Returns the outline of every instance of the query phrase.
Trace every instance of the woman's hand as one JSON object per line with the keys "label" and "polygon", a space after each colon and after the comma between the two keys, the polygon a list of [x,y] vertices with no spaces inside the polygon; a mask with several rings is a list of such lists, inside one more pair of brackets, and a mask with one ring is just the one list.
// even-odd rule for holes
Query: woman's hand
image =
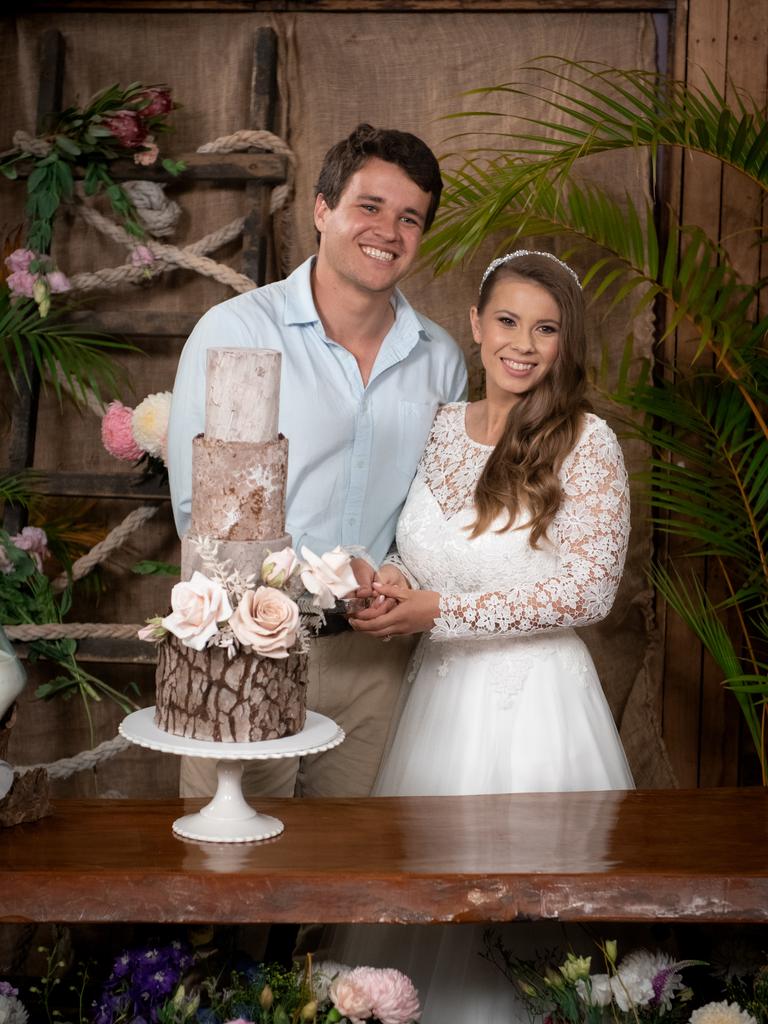
{"label": "woman's hand", "polygon": [[356,596],[371,599],[368,607],[358,612],[355,617],[367,622],[393,610],[396,605],[396,600],[374,590],[373,586],[377,583],[404,589],[410,589],[410,585],[405,576],[394,564],[386,563],[372,576],[371,582],[365,591],[361,588],[356,592]]}
{"label": "woman's hand", "polygon": [[393,636],[409,635],[431,629],[440,614],[440,593],[431,591],[412,590],[405,586],[394,586],[376,582],[371,585],[374,593],[385,598],[388,604],[390,599],[395,601],[395,606],[385,612],[378,612],[373,616],[366,614],[377,609],[377,605],[360,612],[355,617],[350,616],[349,622],[355,630],[383,639]]}

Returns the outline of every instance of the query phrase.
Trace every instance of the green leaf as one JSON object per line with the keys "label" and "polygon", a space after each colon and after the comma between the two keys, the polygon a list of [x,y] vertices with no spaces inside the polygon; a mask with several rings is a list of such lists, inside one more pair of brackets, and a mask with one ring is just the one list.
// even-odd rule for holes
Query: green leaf
{"label": "green leaf", "polygon": [[141,575],[162,575],[176,577],[180,576],[181,567],[175,564],[164,562],[148,560],[144,560],[134,564],[131,569],[132,572]]}

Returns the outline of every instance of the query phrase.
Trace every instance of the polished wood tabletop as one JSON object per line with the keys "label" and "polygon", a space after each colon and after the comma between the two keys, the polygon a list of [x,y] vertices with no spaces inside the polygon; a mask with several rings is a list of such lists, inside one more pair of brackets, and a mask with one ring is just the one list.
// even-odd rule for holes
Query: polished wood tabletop
{"label": "polished wood tabletop", "polygon": [[768,921],[768,791],[763,789],[712,789],[455,797],[256,801],[258,810],[281,818],[286,830],[274,839],[248,844],[200,843],[174,836],[171,823],[183,813],[198,809],[204,801],[59,800],[49,818],[0,830],[0,921],[78,922],[215,922],[378,921],[647,920],[758,922]]}

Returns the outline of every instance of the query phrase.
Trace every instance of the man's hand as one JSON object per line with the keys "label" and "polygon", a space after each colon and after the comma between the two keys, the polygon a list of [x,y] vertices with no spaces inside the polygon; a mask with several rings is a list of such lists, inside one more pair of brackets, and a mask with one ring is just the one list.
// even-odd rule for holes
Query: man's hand
{"label": "man's hand", "polygon": [[358,598],[368,599],[373,596],[372,584],[375,576],[375,571],[372,565],[363,558],[353,557],[350,562],[350,565],[358,583],[358,588],[355,592],[354,596]]}
{"label": "man's hand", "polygon": [[440,614],[440,593],[431,591],[412,590],[407,587],[386,585],[374,581],[372,585],[374,593],[385,598],[388,605],[390,600],[394,601],[394,606],[390,610],[373,615],[367,614],[377,608],[376,603],[372,608],[366,609],[348,619],[353,629],[381,639],[387,639],[392,636],[408,635],[425,631],[431,629]]}
{"label": "man's hand", "polygon": [[[372,598],[368,607],[356,613],[355,618],[364,621],[369,621],[377,618],[395,608],[397,601],[393,598],[386,596],[375,589],[377,583],[402,589],[410,589],[410,585],[402,572],[393,564],[385,563],[373,576],[371,588],[367,596]],[[358,589],[357,596],[362,596]]]}

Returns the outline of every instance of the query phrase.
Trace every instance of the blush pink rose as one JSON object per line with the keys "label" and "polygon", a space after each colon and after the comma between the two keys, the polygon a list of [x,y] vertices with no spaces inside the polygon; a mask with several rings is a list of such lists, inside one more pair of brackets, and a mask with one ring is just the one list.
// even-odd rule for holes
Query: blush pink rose
{"label": "blush pink rose", "polygon": [[58,269],[47,274],[46,278],[49,288],[52,293],[62,293],[71,290],[71,284],[67,276]]}
{"label": "blush pink rose", "polygon": [[134,149],[142,145],[147,137],[148,133],[140,113],[130,110],[122,110],[102,118],[102,124],[124,148]]}
{"label": "blush pink rose", "polygon": [[331,551],[318,558],[308,547],[302,547],[301,554],[306,563],[301,572],[301,579],[307,590],[315,596],[313,604],[317,607],[325,609],[333,608],[337,598],[343,598],[358,588],[358,584],[351,566],[351,557],[338,546]]}
{"label": "blush pink rose", "polygon": [[240,643],[251,648],[257,654],[272,658],[284,658],[288,656],[288,650],[296,641],[300,618],[298,605],[283,592],[272,587],[259,587],[245,592],[229,622],[231,629]]}
{"label": "blush pink rose", "polygon": [[171,595],[172,613],[161,620],[162,625],[176,636],[187,646],[199,651],[203,650],[209,640],[219,632],[219,623],[228,620],[233,613],[225,589],[196,570],[190,580],[178,583],[172,588]]}
{"label": "blush pink rose", "polygon": [[268,554],[264,559],[261,570],[261,578],[264,583],[272,587],[283,588],[299,565],[295,553],[291,547],[287,547],[276,552]]}
{"label": "blush pink rose", "polygon": [[365,984],[367,968],[355,968],[347,973],[342,974],[333,981],[330,987],[329,994],[331,1001],[341,1015],[348,1018],[352,1024],[359,1024],[372,1016],[372,1005],[370,995]]}
{"label": "blush pink rose", "polygon": [[132,430],[132,422],[133,410],[118,401],[112,401],[108,406],[101,423],[101,436],[104,447],[113,456],[124,461],[136,461],[145,454],[135,441]]}
{"label": "blush pink rose", "polygon": [[147,141],[142,149],[134,154],[134,161],[137,165],[146,166],[150,166],[154,165],[158,158],[159,154],[159,147],[153,142]]}

